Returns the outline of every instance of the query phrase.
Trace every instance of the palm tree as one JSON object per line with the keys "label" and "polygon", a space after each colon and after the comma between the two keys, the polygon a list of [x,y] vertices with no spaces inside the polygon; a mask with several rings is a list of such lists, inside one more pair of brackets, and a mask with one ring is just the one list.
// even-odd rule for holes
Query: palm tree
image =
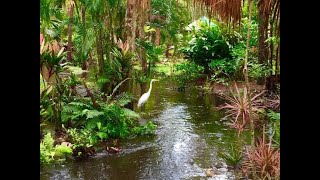
{"label": "palm tree", "polygon": [[69,5],[68,9],[69,9],[68,15],[69,15],[68,33],[68,37],[67,54],[67,59],[70,63],[72,60],[72,33],[73,33],[72,30],[73,22],[74,8],[74,4],[71,2]]}
{"label": "palm tree", "polygon": [[136,13],[135,15],[136,5],[136,0],[127,0],[126,14],[125,21],[125,31],[124,40],[128,42],[130,46],[131,49],[134,49],[135,39],[135,21]]}
{"label": "palm tree", "polygon": [[[269,77],[267,77],[266,85],[267,91],[275,91],[276,89],[275,83],[277,82],[279,70],[280,70],[280,41],[278,40],[280,35],[280,0],[259,0],[258,5],[259,17],[260,21],[259,26],[259,61],[267,64],[271,68],[273,68],[273,61],[275,58],[275,72],[271,71]],[[269,46],[265,41],[272,38],[277,40],[275,41],[273,40],[269,41]]]}

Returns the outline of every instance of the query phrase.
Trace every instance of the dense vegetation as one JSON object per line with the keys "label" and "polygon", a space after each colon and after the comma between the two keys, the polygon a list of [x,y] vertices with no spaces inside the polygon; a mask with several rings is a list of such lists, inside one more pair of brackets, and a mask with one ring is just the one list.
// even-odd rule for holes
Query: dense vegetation
{"label": "dense vegetation", "polygon": [[[225,110],[226,117],[232,124],[230,128],[237,128],[240,140],[243,129],[250,129],[252,136],[251,146],[246,146],[243,140],[241,144],[230,144],[230,151],[220,153],[222,158],[241,175],[253,178],[280,178],[280,83],[280,39],[279,35],[280,19],[279,9],[280,1],[276,0],[240,1],[192,0],[147,0],[143,1],[131,0],[101,0],[97,1],[83,0],[40,0],[40,148],[40,163],[45,164],[73,157],[83,158],[93,155],[98,147],[102,144],[109,150],[118,151],[116,145],[119,139],[154,134],[157,126],[150,121],[142,126],[139,122],[141,118],[136,109],[137,100],[132,91],[132,87],[136,84],[140,86],[140,95],[146,92],[147,84],[154,78],[172,78],[176,84],[177,90],[182,91],[193,85],[206,89],[208,93],[218,93],[221,86],[230,88],[231,92],[225,91],[218,94],[228,102],[216,109]],[[54,126],[54,132],[50,132],[46,126]],[[257,87],[263,86],[262,90]]]}

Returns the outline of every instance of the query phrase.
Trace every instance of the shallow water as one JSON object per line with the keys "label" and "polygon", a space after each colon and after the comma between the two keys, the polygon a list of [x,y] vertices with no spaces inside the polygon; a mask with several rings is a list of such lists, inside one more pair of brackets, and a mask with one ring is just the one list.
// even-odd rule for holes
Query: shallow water
{"label": "shallow water", "polygon": [[[145,106],[144,113],[140,112],[144,120],[151,120],[158,125],[156,135],[152,136],[121,140],[120,145],[123,150],[118,154],[110,154],[104,151],[97,153],[94,157],[84,160],[70,160],[61,164],[55,164],[41,167],[40,176],[41,179],[111,179],[117,180],[134,179],[159,179],[163,180],[172,179],[208,179],[205,175],[205,169],[219,162],[224,164],[224,168],[220,168],[216,175],[210,179],[233,179],[233,174],[225,168],[225,164],[222,159],[218,157],[217,153],[225,150],[229,145],[237,140],[237,135],[235,130],[230,129],[224,120],[220,120],[223,114],[212,108],[219,105],[224,101],[213,95],[207,95],[195,89],[192,89],[185,92],[179,92],[175,90],[173,85],[163,80],[162,81],[153,83],[153,87],[151,95]],[[139,89],[136,88],[135,93],[138,99]]]}

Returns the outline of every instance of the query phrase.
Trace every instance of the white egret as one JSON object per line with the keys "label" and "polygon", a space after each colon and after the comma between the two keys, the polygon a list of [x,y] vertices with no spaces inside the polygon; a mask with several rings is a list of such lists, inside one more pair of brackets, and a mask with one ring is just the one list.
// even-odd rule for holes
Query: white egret
{"label": "white egret", "polygon": [[150,87],[147,93],[144,93],[140,98],[138,102],[138,105],[137,105],[139,109],[145,102],[146,104],[146,102],[150,96],[150,95],[152,88],[152,82],[157,81],[158,81],[160,80],[152,79],[150,83]]}

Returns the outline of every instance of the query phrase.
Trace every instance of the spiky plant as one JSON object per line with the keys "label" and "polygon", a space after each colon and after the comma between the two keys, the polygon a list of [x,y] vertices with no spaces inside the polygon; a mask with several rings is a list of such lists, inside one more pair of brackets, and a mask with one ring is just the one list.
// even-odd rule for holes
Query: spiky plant
{"label": "spiky plant", "polygon": [[230,91],[232,96],[230,96],[223,94],[218,94],[219,96],[228,101],[224,104],[217,108],[220,110],[222,109],[226,109],[226,114],[225,118],[230,116],[233,118],[232,121],[232,127],[236,128],[238,130],[239,134],[249,122],[249,101],[251,101],[252,112],[253,118],[257,118],[258,116],[258,110],[264,107],[265,106],[261,103],[261,99],[257,98],[262,95],[264,91],[254,96],[249,100],[246,88],[244,88],[241,92],[238,88],[236,83],[234,83],[234,86],[236,91],[234,92],[231,88]]}
{"label": "spiky plant", "polygon": [[235,170],[241,162],[242,158],[243,160],[243,155],[242,151],[238,149],[232,145],[231,146],[230,148],[229,148],[227,152],[223,152],[219,154],[226,162],[229,166],[232,166]]}
{"label": "spiky plant", "polygon": [[246,150],[244,161],[241,168],[244,175],[248,176],[248,177],[252,176],[253,170],[259,178],[264,179],[271,179],[271,177],[277,179],[279,179],[280,175],[280,149],[274,149],[272,146],[271,141],[268,143],[265,142],[265,137],[263,136],[264,137],[260,138],[255,148],[249,147]]}

